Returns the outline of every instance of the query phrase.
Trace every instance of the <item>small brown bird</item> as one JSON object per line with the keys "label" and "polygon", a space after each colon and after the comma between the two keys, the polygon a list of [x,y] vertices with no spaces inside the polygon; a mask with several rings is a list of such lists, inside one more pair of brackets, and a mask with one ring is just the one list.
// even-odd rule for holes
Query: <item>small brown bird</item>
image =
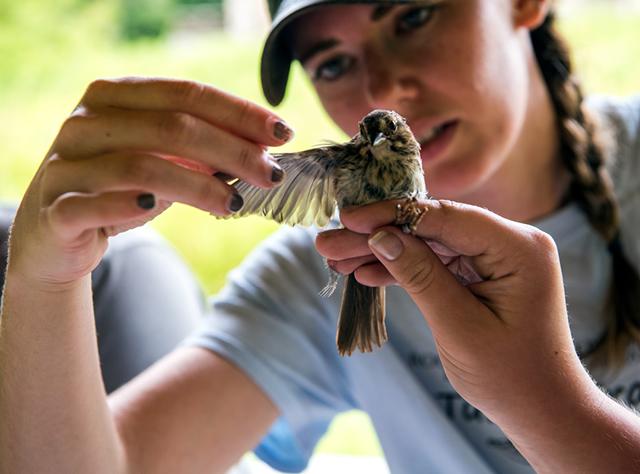
{"label": "small brown bird", "polygon": [[[335,212],[336,205],[340,208],[363,205],[382,200],[405,198],[404,204],[398,204],[396,224],[404,226],[405,232],[414,230],[423,212],[416,204],[416,199],[427,195],[420,156],[420,147],[403,117],[392,111],[374,110],[360,121],[358,134],[345,144],[334,144],[294,153],[274,154],[274,158],[285,172],[284,182],[275,189],[265,190],[240,181],[233,183],[244,200],[244,206],[234,217],[252,214],[262,215],[281,223],[326,226]],[[373,343],[380,347],[387,338],[385,323],[385,289],[362,286],[351,273],[347,278],[342,299],[337,335],[338,353],[351,355],[356,348],[363,352],[371,352]],[[339,277],[333,272],[331,280],[323,292],[324,296],[332,294]]]}

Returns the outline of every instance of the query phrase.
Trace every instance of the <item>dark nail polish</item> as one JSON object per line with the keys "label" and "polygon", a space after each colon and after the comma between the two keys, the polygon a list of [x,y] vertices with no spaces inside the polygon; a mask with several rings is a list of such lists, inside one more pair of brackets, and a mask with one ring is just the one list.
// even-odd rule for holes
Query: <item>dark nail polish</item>
{"label": "dark nail polish", "polygon": [[229,208],[230,212],[236,212],[240,210],[243,206],[244,204],[244,200],[241,195],[236,193],[232,197],[230,201]]}
{"label": "dark nail polish", "polygon": [[284,122],[280,121],[276,121],[274,125],[274,130],[273,132],[275,137],[280,140],[286,142],[290,141],[294,133],[292,129],[287,126]]}
{"label": "dark nail polish", "polygon": [[217,172],[212,175],[212,176],[221,180],[229,184],[229,183],[233,182],[236,178],[235,177],[223,172]]}
{"label": "dark nail polish", "polygon": [[147,210],[153,209],[155,206],[155,198],[153,194],[145,193],[147,194],[142,194],[138,195],[137,200],[137,205],[141,208]]}
{"label": "dark nail polish", "polygon": [[282,181],[284,177],[284,172],[280,166],[276,164],[274,164],[272,170],[271,182],[277,183]]}

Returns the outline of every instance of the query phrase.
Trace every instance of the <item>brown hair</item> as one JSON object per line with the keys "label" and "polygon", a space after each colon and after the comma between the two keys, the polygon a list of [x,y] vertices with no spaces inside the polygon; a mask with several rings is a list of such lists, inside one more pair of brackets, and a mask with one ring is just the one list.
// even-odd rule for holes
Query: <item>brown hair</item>
{"label": "brown hair", "polygon": [[569,198],[580,206],[592,225],[606,242],[612,259],[613,275],[611,295],[614,310],[605,335],[590,354],[597,355],[596,359],[605,361],[608,366],[618,368],[624,363],[625,350],[631,341],[640,342],[640,278],[637,271],[625,256],[620,237],[620,214],[611,179],[605,165],[605,151],[598,136],[596,123],[584,106],[582,89],[574,76],[568,46],[555,26],[555,12],[551,11],[541,26],[531,32],[531,38],[536,58],[550,94],[557,117],[561,144],[560,154],[564,164],[573,176],[569,191]]}

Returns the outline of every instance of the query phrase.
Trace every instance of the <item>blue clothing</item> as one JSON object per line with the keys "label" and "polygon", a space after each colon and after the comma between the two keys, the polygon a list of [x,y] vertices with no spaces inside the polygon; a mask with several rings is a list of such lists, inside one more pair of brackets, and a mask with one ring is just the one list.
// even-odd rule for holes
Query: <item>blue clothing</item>
{"label": "blue clothing", "polygon": [[[362,409],[370,415],[392,473],[530,473],[534,471],[509,442],[500,429],[458,395],[446,379],[428,324],[402,288],[387,288],[387,319],[389,342],[372,353],[339,358],[334,341],[341,289],[328,299],[318,296],[328,277],[323,261],[314,248],[315,231],[301,228],[284,228],[258,247],[237,270],[231,272],[227,286],[212,301],[212,310],[196,333],[183,343],[212,349],[245,371],[279,407],[281,416],[255,450],[257,455],[276,469],[292,473],[303,469],[320,437],[336,414],[349,409]],[[582,212],[572,204],[535,224],[552,236],[558,245],[564,275],[571,326],[578,351],[587,352],[605,331],[611,267],[607,246],[589,224]],[[640,269],[640,97],[625,101],[602,101],[593,104],[615,135],[617,144],[611,169],[623,214],[622,239],[627,256]],[[624,369],[616,375],[592,373],[598,382],[627,403],[640,407],[640,351],[632,346]]]}

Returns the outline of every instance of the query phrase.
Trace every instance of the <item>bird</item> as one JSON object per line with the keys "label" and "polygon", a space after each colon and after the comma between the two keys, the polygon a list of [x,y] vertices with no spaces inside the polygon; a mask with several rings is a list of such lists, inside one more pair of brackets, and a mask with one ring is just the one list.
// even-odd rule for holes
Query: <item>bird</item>
{"label": "bird", "polygon": [[[414,232],[425,210],[418,205],[420,199],[428,197],[420,153],[420,145],[416,140],[404,117],[395,111],[377,109],[368,113],[359,123],[359,132],[345,143],[332,143],[299,152],[272,154],[273,158],[285,173],[281,186],[271,189],[263,189],[240,180],[229,181],[244,200],[244,206],[232,216],[262,215],[281,224],[326,227],[338,209],[386,200],[400,199],[396,209],[396,223],[406,232]],[[381,287],[370,287],[360,284],[352,273],[346,276],[337,327],[336,343],[340,356],[351,355],[357,349],[361,352],[371,352],[374,344],[379,347],[388,339],[385,322],[385,289]],[[328,297],[337,287],[339,275],[330,269],[331,279],[321,294]]]}

